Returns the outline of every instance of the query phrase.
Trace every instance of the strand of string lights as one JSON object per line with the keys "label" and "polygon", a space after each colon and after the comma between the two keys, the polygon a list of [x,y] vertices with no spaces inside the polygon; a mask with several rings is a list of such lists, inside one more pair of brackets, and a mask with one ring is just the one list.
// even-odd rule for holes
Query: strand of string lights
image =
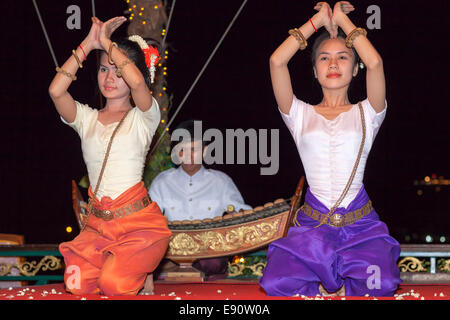
{"label": "strand of string lights", "polygon": [[175,111],[172,117],[168,122],[162,133],[150,152],[150,155],[152,155],[165,135],[176,116],[182,107],[199,80],[203,73],[206,69],[212,59],[231,28],[243,9],[246,4],[248,0],[244,0],[231,21],[220,39],[197,76],[184,97]]}

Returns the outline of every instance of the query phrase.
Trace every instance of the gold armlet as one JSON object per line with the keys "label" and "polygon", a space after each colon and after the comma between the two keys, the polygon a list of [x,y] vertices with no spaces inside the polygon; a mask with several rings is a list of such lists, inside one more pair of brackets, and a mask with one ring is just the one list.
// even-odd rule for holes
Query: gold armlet
{"label": "gold armlet", "polygon": [[116,74],[118,78],[122,77],[122,69],[128,64],[133,62],[130,60],[125,60],[125,61],[121,63],[117,69],[117,70]]}
{"label": "gold armlet", "polygon": [[303,50],[306,48],[307,44],[306,38],[304,36],[300,31],[300,30],[295,28],[290,30],[289,29],[289,34],[295,38],[298,42],[300,46],[300,49]]}
{"label": "gold armlet", "polygon": [[76,60],[78,64],[79,68],[83,68],[82,64],[78,56],[77,55],[75,50],[72,50],[72,54]]}
{"label": "gold armlet", "polygon": [[348,48],[352,48],[353,46],[353,42],[358,36],[362,35],[366,36],[367,35],[367,31],[365,29],[361,28],[356,28],[350,32],[347,36],[345,42],[345,43]]}
{"label": "gold armlet", "polygon": [[114,63],[115,62],[111,59],[111,55],[112,49],[114,46],[117,47],[118,47],[117,43],[113,42],[111,42],[108,52],[108,61],[112,66]]}
{"label": "gold armlet", "polygon": [[72,73],[67,72],[64,70],[58,67],[56,69],[57,72],[62,74],[70,78],[74,81],[78,79],[77,78],[76,76],[71,74]]}

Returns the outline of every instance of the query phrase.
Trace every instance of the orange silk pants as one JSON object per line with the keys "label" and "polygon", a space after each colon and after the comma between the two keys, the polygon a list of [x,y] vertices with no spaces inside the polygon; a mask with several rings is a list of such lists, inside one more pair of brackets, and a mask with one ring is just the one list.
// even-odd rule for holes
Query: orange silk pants
{"label": "orange silk pants", "polygon": [[[167,218],[163,216],[157,204],[153,202],[148,206],[127,216],[107,221],[98,218],[91,214],[86,227],[74,240],[60,244],[59,249],[64,258],[66,268],[64,279],[67,291],[77,295],[84,294],[125,295],[136,295],[143,286],[146,278],[147,273],[153,272],[165,254],[171,233],[167,226]],[[114,200],[108,197],[103,197],[101,201],[95,200],[94,206],[101,210],[115,210],[142,199],[148,193],[142,181],[123,193]],[[92,190],[88,189],[91,197],[92,197]]]}

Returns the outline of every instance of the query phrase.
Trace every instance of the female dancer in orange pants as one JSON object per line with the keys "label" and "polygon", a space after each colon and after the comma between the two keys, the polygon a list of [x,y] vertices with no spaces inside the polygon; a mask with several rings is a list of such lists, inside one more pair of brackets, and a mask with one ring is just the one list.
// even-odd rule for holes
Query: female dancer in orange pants
{"label": "female dancer in orange pants", "polygon": [[[155,61],[155,56],[151,56],[151,50],[141,38],[135,36],[114,42],[110,41],[110,36],[126,19],[122,17],[116,17],[104,23],[96,18],[92,18],[92,27],[87,37],[58,71],[49,88],[50,95],[63,122],[74,128],[81,138],[83,155],[87,168],[91,185],[96,187],[94,191],[89,189],[90,202],[88,215],[83,230],[74,240],[60,244],[60,250],[65,259],[66,269],[65,279],[66,289],[75,294],[136,295],[144,285],[146,275],[156,268],[166,251],[171,233],[167,226],[167,221],[156,203],[152,202],[142,181],[144,163],[152,138],[160,120],[159,106],[149,91],[150,79],[149,68]],[[76,79],[75,74],[89,53],[95,49],[104,50],[100,62],[98,73],[98,85],[107,102],[102,110],[94,109],[73,99],[67,90],[71,83]],[[136,106],[132,106],[130,94]]]}

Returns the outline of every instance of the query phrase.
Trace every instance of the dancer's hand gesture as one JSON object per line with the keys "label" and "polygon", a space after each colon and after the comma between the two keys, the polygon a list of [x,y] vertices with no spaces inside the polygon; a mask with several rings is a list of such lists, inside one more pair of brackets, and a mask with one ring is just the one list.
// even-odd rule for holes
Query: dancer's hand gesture
{"label": "dancer's hand gesture", "polygon": [[331,21],[332,15],[333,13],[331,8],[327,2],[318,2],[314,8],[315,10],[319,11],[318,16],[320,17],[321,25],[323,25],[330,34],[331,38],[336,38],[337,36],[337,27],[332,24],[332,19]]}
{"label": "dancer's hand gesture", "polygon": [[91,17],[92,23],[92,25],[88,35],[87,36],[84,42],[86,47],[85,49],[89,51],[96,49],[102,49],[102,47],[99,40],[99,36],[101,27],[101,24],[97,23],[95,19],[99,20],[95,17]]}
{"label": "dancer's hand gesture", "polygon": [[349,2],[347,1],[340,1],[335,4],[335,5],[333,9],[333,12],[331,20],[332,20],[332,24],[336,26],[336,28],[341,25],[342,18],[346,16],[350,12],[355,10],[354,6]]}
{"label": "dancer's hand gesture", "polygon": [[105,22],[104,23],[97,19],[97,23],[99,23],[101,27],[100,30],[99,36],[99,40],[104,50],[108,50],[109,46],[110,38],[113,32],[119,27],[127,20],[125,17],[121,16],[120,17],[116,17],[109,20]]}

